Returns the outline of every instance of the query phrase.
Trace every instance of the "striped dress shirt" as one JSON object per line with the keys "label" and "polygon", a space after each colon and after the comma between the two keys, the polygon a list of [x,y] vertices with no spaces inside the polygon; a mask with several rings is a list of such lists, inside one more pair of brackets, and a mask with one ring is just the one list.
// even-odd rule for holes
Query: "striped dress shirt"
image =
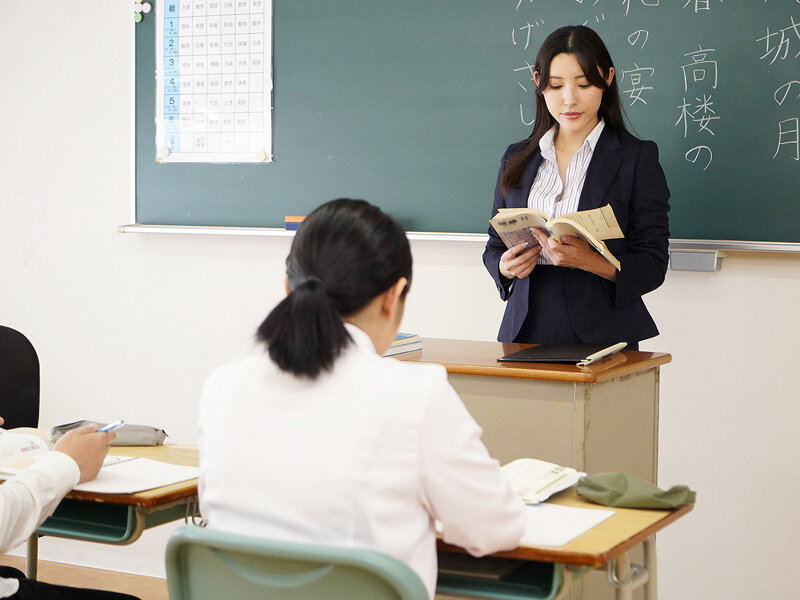
{"label": "striped dress shirt", "polygon": [[[530,190],[528,200],[528,207],[544,211],[552,218],[577,211],[580,197],[584,184],[587,170],[593,156],[595,146],[604,128],[604,121],[601,119],[572,158],[566,170],[566,182],[562,183],[557,163],[554,143],[556,128],[551,128],[539,141],[540,150],[543,159]],[[553,265],[546,252],[541,252],[536,264]]]}

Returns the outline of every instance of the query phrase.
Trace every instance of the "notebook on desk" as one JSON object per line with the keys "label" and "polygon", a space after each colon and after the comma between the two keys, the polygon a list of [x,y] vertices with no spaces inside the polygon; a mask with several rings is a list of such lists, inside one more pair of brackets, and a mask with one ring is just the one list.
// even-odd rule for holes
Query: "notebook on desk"
{"label": "notebook on desk", "polygon": [[496,359],[500,362],[532,362],[577,364],[582,366],[591,364],[618,352],[627,346],[627,342],[620,342],[609,346],[605,344],[566,344],[538,345],[509,354]]}

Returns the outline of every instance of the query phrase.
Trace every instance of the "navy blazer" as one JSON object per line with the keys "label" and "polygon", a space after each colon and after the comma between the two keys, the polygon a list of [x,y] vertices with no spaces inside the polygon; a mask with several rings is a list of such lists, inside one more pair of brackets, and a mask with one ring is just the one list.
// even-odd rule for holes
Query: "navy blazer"
{"label": "navy blazer", "polygon": [[[658,150],[655,143],[641,140],[627,133],[621,133],[606,124],[596,145],[586,176],[577,209],[586,210],[611,204],[625,238],[606,241],[608,248],[621,264],[615,283],[580,269],[569,268],[565,274],[567,309],[574,329],[581,341],[587,343],[637,342],[657,335],[659,331],[641,299],[643,295],[663,284],[668,263],[668,226],[669,192],[665,176],[658,160]],[[499,258],[507,248],[491,226],[483,256],[484,264],[494,280],[501,297],[507,304],[498,336],[499,341],[514,341],[528,313],[530,277],[509,282],[499,273]],[[510,145],[502,159],[494,196],[493,216],[503,207],[526,208],[530,189],[542,160],[541,153],[537,151],[527,167],[518,186],[503,194],[500,188],[500,180],[509,159],[522,150],[529,141],[525,140]]]}

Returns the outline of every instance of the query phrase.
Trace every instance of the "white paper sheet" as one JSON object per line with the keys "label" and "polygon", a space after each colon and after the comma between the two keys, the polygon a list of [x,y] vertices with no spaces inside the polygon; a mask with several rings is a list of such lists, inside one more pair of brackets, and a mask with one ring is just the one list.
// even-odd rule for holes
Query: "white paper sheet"
{"label": "white paper sheet", "polygon": [[108,456],[96,480],[77,485],[74,490],[107,493],[133,493],[173,484],[195,478],[199,476],[199,468],[173,464],[140,457]]}
{"label": "white paper sheet", "polygon": [[526,531],[520,545],[525,546],[562,546],[614,515],[614,510],[569,507],[547,503],[527,506],[528,516]]}

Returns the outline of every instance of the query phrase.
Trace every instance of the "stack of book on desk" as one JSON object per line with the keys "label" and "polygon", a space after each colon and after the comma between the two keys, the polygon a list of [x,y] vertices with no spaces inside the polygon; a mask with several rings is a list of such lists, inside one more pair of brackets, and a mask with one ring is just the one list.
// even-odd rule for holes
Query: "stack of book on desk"
{"label": "stack of book on desk", "polygon": [[390,347],[383,356],[390,356],[403,353],[419,350],[422,348],[422,341],[419,335],[415,334],[402,333],[398,333],[395,339]]}

